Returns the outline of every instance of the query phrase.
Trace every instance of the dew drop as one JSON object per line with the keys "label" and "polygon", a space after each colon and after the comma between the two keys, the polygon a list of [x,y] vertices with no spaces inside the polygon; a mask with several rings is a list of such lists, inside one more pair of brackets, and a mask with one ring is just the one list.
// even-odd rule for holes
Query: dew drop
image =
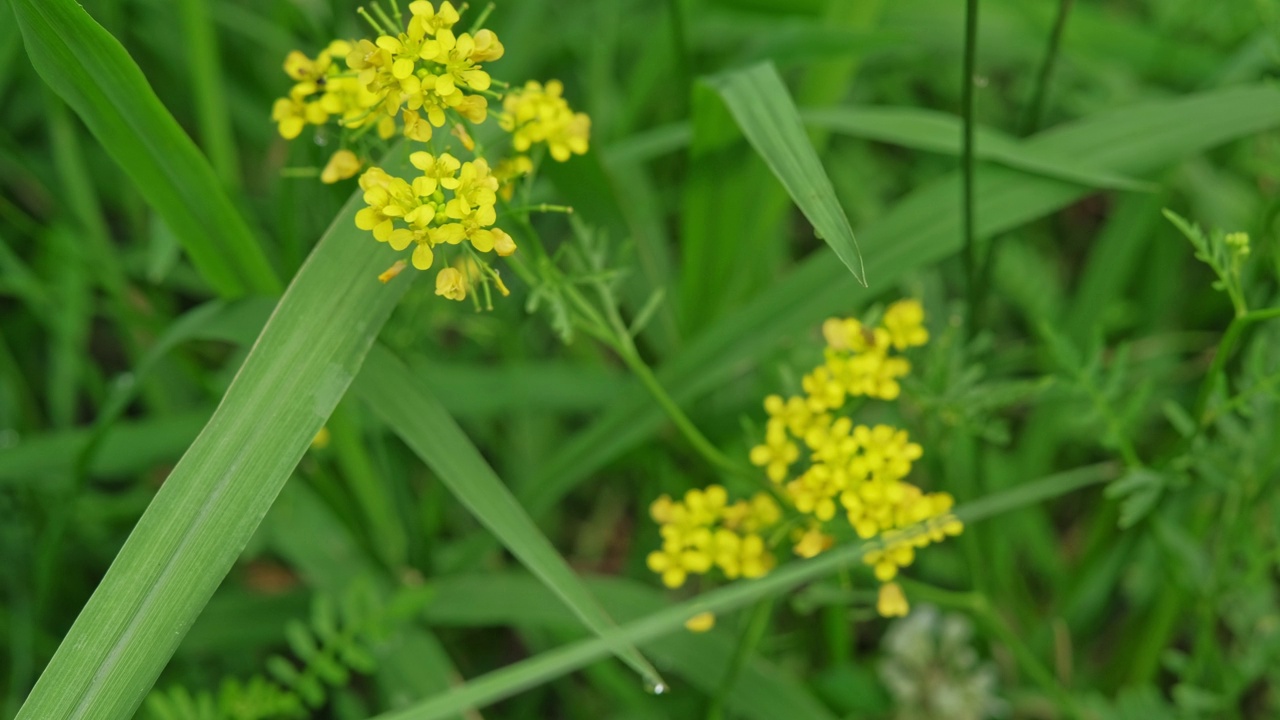
{"label": "dew drop", "polygon": [[646,680],[645,687],[646,692],[655,695],[664,695],[669,689],[667,685],[661,681]]}

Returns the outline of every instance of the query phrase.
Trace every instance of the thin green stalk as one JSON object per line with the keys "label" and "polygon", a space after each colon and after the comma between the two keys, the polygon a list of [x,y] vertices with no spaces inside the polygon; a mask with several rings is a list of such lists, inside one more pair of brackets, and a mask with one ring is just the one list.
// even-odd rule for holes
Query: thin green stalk
{"label": "thin green stalk", "polygon": [[1060,0],[1056,17],[1051,32],[1045,55],[1040,66],[1032,96],[1025,113],[1020,133],[1024,136],[1032,135],[1038,128],[1042,119],[1047,92],[1059,53],[1061,40],[1071,8],[1074,0]]}
{"label": "thin green stalk", "polygon": [[[852,656],[853,640],[850,631],[850,623],[846,606],[833,604],[821,609],[821,620],[824,632],[828,654],[827,662],[829,666],[841,665],[850,661]],[[847,583],[847,571],[841,573],[841,580]]]}
{"label": "thin green stalk", "polygon": [[731,460],[710,442],[670,396],[647,364],[635,352],[620,352],[621,356],[628,367],[645,386],[696,452],[714,467],[734,474],[756,476],[742,465]]}
{"label": "thin green stalk", "polygon": [[685,97],[689,94],[694,75],[693,64],[688,45],[683,0],[668,0],[668,8],[670,15],[669,26],[677,60],[677,67],[681,82],[681,88]]}
{"label": "thin green stalk", "polygon": [[1206,428],[1211,416],[1206,412],[1208,403],[1214,389],[1225,372],[1225,366],[1234,352],[1245,330],[1250,326],[1259,322],[1280,317],[1280,308],[1269,308],[1267,309],[1247,312],[1234,318],[1222,338],[1210,367],[1201,386],[1196,402],[1194,416],[1202,429]]}
{"label": "thin green stalk", "polygon": [[1217,408],[1210,408],[1205,411],[1205,418],[1202,426],[1209,426],[1218,416],[1233,412],[1260,392],[1272,392],[1280,382],[1280,374],[1275,374],[1260,380],[1254,385],[1240,392]]}
{"label": "thin green stalk", "polygon": [[[604,315],[572,284],[562,283],[563,295],[585,320],[580,327],[617,353],[650,393],[696,452],[712,466],[734,474],[758,480],[758,474],[727,457],[708,440],[668,393],[639,353],[608,289],[596,283],[604,309]],[[550,259],[536,231],[528,220],[527,215],[513,212],[512,216],[523,239],[528,239],[539,258]],[[512,266],[525,282],[534,287],[539,283],[535,271],[524,261],[513,255]],[[512,212],[505,207],[503,212]]]}
{"label": "thin green stalk", "polygon": [[962,69],[962,178],[962,213],[963,259],[969,305],[968,320],[968,336],[972,337],[979,325],[978,313],[982,298],[978,275],[979,269],[978,249],[976,245],[974,210],[974,104],[978,9],[978,0],[966,0],[965,29],[965,42]]}
{"label": "thin green stalk", "polygon": [[708,720],[723,720],[725,703],[738,680],[744,667],[767,631],[774,602],[774,598],[765,598],[755,604],[746,625],[739,634],[734,653],[720,685],[709,704],[706,716]]}
{"label": "thin green stalk", "polygon": [[938,605],[966,612],[989,633],[1010,650],[1021,670],[1061,707],[1067,709],[1069,716],[1080,717],[1080,711],[1073,696],[1062,685],[1045,664],[1040,661],[1022,639],[995,610],[986,595],[976,592],[958,592],[945,590],[906,578],[899,580],[911,597]]}

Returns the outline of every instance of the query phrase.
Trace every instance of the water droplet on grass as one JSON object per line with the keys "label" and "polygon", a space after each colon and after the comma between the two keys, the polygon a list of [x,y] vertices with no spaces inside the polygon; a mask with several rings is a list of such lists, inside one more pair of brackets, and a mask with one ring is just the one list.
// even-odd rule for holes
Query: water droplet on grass
{"label": "water droplet on grass", "polygon": [[655,695],[662,695],[669,691],[669,687],[661,681],[646,680],[645,687],[646,692]]}

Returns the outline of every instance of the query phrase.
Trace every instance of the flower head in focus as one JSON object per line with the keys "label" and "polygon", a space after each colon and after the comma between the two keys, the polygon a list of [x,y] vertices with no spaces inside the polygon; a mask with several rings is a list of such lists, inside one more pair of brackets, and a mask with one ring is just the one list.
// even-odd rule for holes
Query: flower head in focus
{"label": "flower head in focus", "polygon": [[[586,152],[590,122],[586,115],[569,110],[560,82],[529,83],[508,93],[498,122],[513,133],[512,147],[482,148],[469,128],[489,120],[489,99],[502,99],[507,83],[493,80],[488,65],[504,56],[505,48],[494,31],[481,27],[488,10],[464,33],[458,27],[468,6],[415,0],[404,14],[395,2],[388,9],[376,1],[358,11],[375,31],[371,38],[333,41],[314,57],[295,50],[284,59],[283,70],[293,83],[288,93],[273,104],[271,115],[280,135],[288,141],[300,137],[309,126],[317,127],[316,144],[325,145],[336,137],[337,145],[318,175],[323,183],[335,183],[357,175],[364,205],[356,215],[355,224],[398,253],[408,251],[407,261],[397,261],[378,278],[385,283],[409,266],[424,271],[440,263],[439,254],[456,269],[464,259],[476,270],[437,273],[437,292],[443,297],[460,300],[481,289],[485,307],[493,289],[504,296],[510,293],[485,255],[509,257],[518,251],[514,238],[499,226],[499,203],[512,200],[516,181],[536,175],[536,163],[524,152],[536,143],[545,143],[555,160]],[[408,154],[417,175],[402,176],[371,160],[386,149],[386,141],[398,135],[411,144],[433,142],[433,146]],[[292,176],[315,176],[315,169],[300,168]],[[544,204],[523,211],[565,208]],[[449,133],[436,134],[434,130],[451,125]]]}

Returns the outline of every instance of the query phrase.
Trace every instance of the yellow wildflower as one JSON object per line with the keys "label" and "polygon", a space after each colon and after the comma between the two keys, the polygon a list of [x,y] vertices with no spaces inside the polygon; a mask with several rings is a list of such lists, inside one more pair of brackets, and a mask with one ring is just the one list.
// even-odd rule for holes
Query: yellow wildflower
{"label": "yellow wildflower", "polygon": [[739,577],[753,578],[765,575],[776,562],[758,531],[764,530],[781,516],[775,504],[761,501],[758,496],[749,503],[739,501],[729,506],[727,491],[720,485],[710,485],[705,490],[691,489],[679,502],[664,494],[650,505],[650,515],[660,526],[662,548],[649,554],[645,562],[650,570],[661,575],[665,585],[672,588],[681,586],[690,574],[702,574],[718,567],[729,580]]}
{"label": "yellow wildflower", "polygon": [[352,177],[360,170],[362,163],[355,153],[346,149],[342,149],[333,154],[322,171],[320,177],[322,183],[331,184]]}
{"label": "yellow wildflower", "polygon": [[714,627],[716,618],[713,612],[702,612],[688,619],[684,624],[687,630],[696,633],[703,633],[709,631]]}
{"label": "yellow wildflower", "polygon": [[311,449],[320,450],[327,448],[330,443],[331,437],[331,433],[327,427],[322,427],[313,438],[311,444]]}
{"label": "yellow wildflower", "polygon": [[889,334],[893,345],[896,349],[901,350],[911,347],[921,346],[927,343],[929,336],[927,330],[923,327],[924,309],[918,300],[909,299],[896,302],[889,306],[884,315],[882,323]]}
{"label": "yellow wildflower", "polygon": [[498,228],[493,228],[492,231],[494,242],[493,248],[496,254],[502,257],[508,257],[516,252],[517,247],[513,239],[504,231]]}
{"label": "yellow wildflower", "polygon": [[407,267],[407,263],[401,260],[398,260],[390,267],[378,276],[378,280],[384,284],[385,284],[396,277]]}
{"label": "yellow wildflower", "polygon": [[441,270],[437,276],[435,294],[453,300],[462,301],[466,298],[467,285],[462,273],[454,268],[450,267]]}
{"label": "yellow wildflower", "polygon": [[775,419],[784,423],[791,434],[798,438],[803,437],[817,416],[803,397],[792,397],[785,400],[779,395],[768,395],[764,401],[764,407],[771,419]]}
{"label": "yellow wildflower", "polygon": [[834,543],[834,538],[822,532],[819,524],[813,524],[804,530],[798,530],[793,535],[794,545],[793,550],[796,555],[803,558],[812,558],[832,547]]}
{"label": "yellow wildflower", "polygon": [[551,80],[544,85],[530,80],[523,88],[511,91],[504,99],[503,114],[500,119],[501,128],[512,133],[513,146],[517,152],[525,152],[534,144],[545,141],[553,159],[562,162],[566,161],[574,154],[584,154],[588,151],[590,120],[584,113],[574,113],[562,96],[564,87],[559,81]]}
{"label": "yellow wildflower", "polygon": [[773,482],[780,482],[786,477],[789,466],[799,458],[799,449],[794,442],[789,440],[784,425],[771,421],[767,426],[765,443],[752,448],[749,457],[752,464],[766,468],[767,475]]}
{"label": "yellow wildflower", "polygon": [[900,586],[896,583],[891,582],[881,585],[876,606],[879,614],[883,617],[898,617],[905,616],[909,611],[909,606]]}

